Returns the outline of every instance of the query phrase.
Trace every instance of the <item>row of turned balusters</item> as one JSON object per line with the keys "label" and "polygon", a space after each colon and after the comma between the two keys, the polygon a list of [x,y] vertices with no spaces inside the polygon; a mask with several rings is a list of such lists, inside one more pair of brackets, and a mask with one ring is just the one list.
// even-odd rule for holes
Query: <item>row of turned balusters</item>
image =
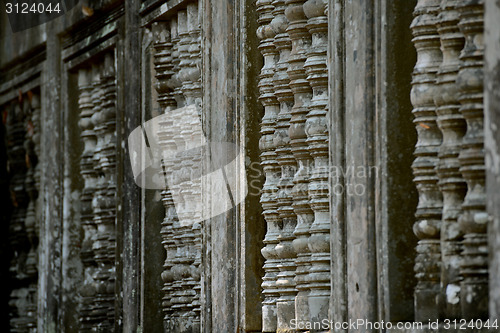
{"label": "row of turned balusters", "polygon": [[40,167],[38,163],[38,157],[40,153],[40,115],[41,107],[39,94],[30,91],[26,94],[20,94],[19,99],[4,108],[3,118],[6,131],[7,153],[7,170],[9,178],[12,210],[9,226],[9,247],[11,252],[10,265],[11,280],[9,285],[12,289],[9,302],[10,314],[10,332],[37,332],[37,304],[39,215],[38,193],[40,186]]}
{"label": "row of turned balusters", "polygon": [[[161,228],[162,243],[166,251],[166,259],[163,265],[162,279],[164,284],[163,291],[162,307],[164,314],[164,327],[166,331],[185,332],[200,332],[201,258],[200,189],[199,177],[192,175],[202,162],[191,156],[179,154],[176,161],[162,160],[162,166],[168,175],[167,187],[162,191],[162,201],[165,208],[165,216]],[[201,133],[196,132],[201,114],[189,114],[173,111],[186,106],[196,105],[197,110],[201,110],[201,48],[200,7],[197,1],[191,1],[182,9],[173,14],[168,21],[153,23],[152,30],[154,41],[154,61],[156,81],[157,101],[160,108],[160,113],[170,115],[160,125],[158,136],[160,147],[166,151],[183,151],[189,148],[181,137],[188,138],[200,137]],[[182,182],[182,189],[175,186]],[[173,133],[181,133],[174,137]]]}
{"label": "row of turned balusters", "polygon": [[414,231],[419,239],[415,269],[418,282],[415,293],[416,321],[440,318],[488,318],[488,257],[486,228],[488,219],[485,210],[485,175],[483,137],[483,0],[419,0],[414,11],[415,17],[411,26],[418,57],[413,76],[411,97],[418,136],[413,166],[415,181],[419,195]]}
{"label": "row of turned balusters", "polygon": [[81,332],[113,332],[115,323],[115,265],[116,233],[115,229],[117,201],[116,194],[116,86],[114,56],[113,52],[109,52],[104,55],[102,60],[93,63],[91,67],[80,69],[78,75],[80,120],[79,125],[84,146],[80,164],[81,174],[84,180],[84,186],[81,196],[81,223],[83,231],[83,237],[80,255],[83,265],[84,274],[82,286],[79,291],[79,316]]}
{"label": "row of turned balusters", "polygon": [[257,0],[257,10],[259,14],[257,35],[260,40],[259,48],[264,58],[259,84],[260,100],[266,110],[261,125],[260,149],[265,178],[261,199],[267,227],[262,253],[265,259],[262,288],[264,297],[262,310],[263,332],[285,331],[292,328],[292,319],[302,322],[319,322],[327,317],[330,293],[330,262],[329,233],[330,227],[328,177],[328,129],[327,125],[328,99],[327,40],[328,33],[327,0]]}

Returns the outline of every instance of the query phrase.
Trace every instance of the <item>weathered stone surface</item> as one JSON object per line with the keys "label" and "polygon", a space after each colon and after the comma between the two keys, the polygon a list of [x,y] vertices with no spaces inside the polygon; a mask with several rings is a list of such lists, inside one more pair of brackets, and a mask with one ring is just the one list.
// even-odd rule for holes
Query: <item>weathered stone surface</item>
{"label": "weathered stone surface", "polygon": [[[498,318],[499,231],[499,202],[498,68],[500,7],[493,1],[459,0],[247,0],[243,1],[177,0],[107,0],[82,2],[56,20],[13,34],[2,11],[0,38],[0,103],[5,130],[0,131],[0,199],[4,203],[0,217],[5,231],[0,252],[5,259],[0,275],[9,277],[1,321],[14,332],[328,332],[325,320],[413,321]],[[244,154],[246,170],[229,170],[246,176],[249,193],[245,199],[222,214],[201,221],[201,217],[220,210],[224,198],[199,197],[208,184],[201,181],[203,156],[188,155],[185,137],[198,141],[236,143]],[[177,179],[159,190],[138,187],[130,162],[129,133],[154,117],[168,114],[174,116],[153,129],[157,143],[147,133],[149,148],[180,150],[179,160],[162,160],[167,180]],[[176,114],[174,109],[195,105],[193,113]],[[340,332],[376,332],[366,328],[334,330]],[[218,158],[233,158],[229,151],[220,151]],[[213,190],[229,190],[222,181]]]}
{"label": "weathered stone surface", "polygon": [[442,141],[442,136],[437,126],[434,100],[439,92],[436,83],[436,75],[442,60],[437,26],[440,0],[430,1],[422,0],[417,3],[414,13],[415,18],[411,26],[414,37],[413,41],[417,52],[417,61],[413,75],[411,98],[414,107],[415,123],[418,135],[418,140],[415,150],[415,160],[413,164],[416,185],[419,192],[419,201],[416,214],[417,220],[412,228],[419,239],[415,269],[418,282],[415,292],[415,319],[420,321],[439,318],[440,307],[437,301],[440,291],[441,257],[440,241],[442,206],[442,195],[438,187],[438,178],[435,168],[438,162],[438,151]]}

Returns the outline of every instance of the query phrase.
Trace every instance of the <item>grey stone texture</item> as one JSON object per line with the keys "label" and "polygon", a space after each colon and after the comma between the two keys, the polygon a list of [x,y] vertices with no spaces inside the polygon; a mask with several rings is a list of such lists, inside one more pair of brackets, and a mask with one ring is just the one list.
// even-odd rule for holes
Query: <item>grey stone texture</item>
{"label": "grey stone texture", "polygon": [[[0,244],[2,289],[0,327],[9,332],[413,332],[447,332],[446,320],[468,320],[476,325],[489,319],[490,327],[470,328],[466,332],[497,332],[500,306],[500,1],[470,0],[82,0],[58,17],[42,23],[17,13],[15,27],[3,7],[0,13],[0,200]],[[187,152],[174,164],[163,159],[161,167],[190,186],[179,188],[175,182],[159,190],[138,187],[130,157],[147,159],[129,146],[128,134],[149,120],[193,104],[206,141],[237,144],[245,162],[223,171],[247,183],[236,188],[198,178],[205,154],[193,159]],[[159,148],[186,147],[173,132],[201,141],[200,134],[181,117],[160,124],[155,130]],[[218,214],[224,198],[209,195],[197,200],[204,188],[232,195],[246,186],[248,193],[241,202]],[[393,328],[341,325],[357,319],[394,324]],[[395,328],[397,323],[423,322],[423,330]],[[231,152],[222,151],[217,158],[232,160]],[[440,319],[437,329],[430,323]]]}

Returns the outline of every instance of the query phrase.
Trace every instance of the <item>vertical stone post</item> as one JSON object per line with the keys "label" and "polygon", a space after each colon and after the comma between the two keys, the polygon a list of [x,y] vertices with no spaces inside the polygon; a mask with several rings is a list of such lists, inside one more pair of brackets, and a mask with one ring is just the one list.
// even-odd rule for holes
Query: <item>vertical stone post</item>
{"label": "vertical stone post", "polygon": [[413,229],[419,240],[417,247],[417,256],[415,266],[416,275],[418,282],[415,292],[415,320],[420,321],[438,318],[440,310],[436,300],[440,292],[441,257],[440,242],[440,235],[442,208],[442,197],[438,187],[438,179],[435,168],[438,161],[438,152],[442,139],[436,121],[436,109],[434,103],[434,99],[438,91],[436,84],[436,76],[442,57],[436,24],[440,1],[436,0],[420,0],[416,5],[414,13],[415,17],[411,25],[414,37],[413,42],[417,51],[417,62],[414,69],[411,96],[411,100],[414,107],[413,112],[415,118],[414,122],[417,128],[418,140],[415,150],[415,160],[412,166],[414,171],[414,179],[419,195],[419,201],[416,214],[416,220]]}
{"label": "vertical stone post", "polygon": [[486,1],[484,10],[485,16],[485,29],[485,61],[484,102],[485,118],[484,122],[485,138],[485,164],[487,169],[486,182],[486,190],[487,208],[490,218],[488,229],[488,242],[490,255],[489,276],[489,315],[490,321],[500,317],[500,278],[500,235],[500,165],[499,161],[500,155],[500,115],[498,111],[500,107],[500,20],[500,2]]}
{"label": "vertical stone post", "polygon": [[467,0],[459,2],[458,9],[460,13],[459,27],[465,38],[465,44],[460,55],[460,66],[457,81],[459,92],[460,110],[467,124],[467,130],[463,139],[459,156],[460,164],[460,171],[467,184],[467,192],[462,207],[462,213],[459,219],[460,229],[464,233],[462,258],[460,270],[463,279],[461,283],[461,294],[462,316],[467,319],[488,318],[488,257],[486,199],[485,184],[483,113],[483,58],[484,54],[483,29],[484,4],[483,0]]}
{"label": "vertical stone post", "polygon": [[441,290],[440,301],[442,309],[442,315],[447,318],[461,318],[460,299],[460,278],[459,268],[462,234],[457,221],[467,186],[459,170],[460,165],[458,158],[461,147],[461,142],[466,130],[466,125],[462,115],[459,110],[458,93],[456,82],[459,66],[459,55],[464,43],[463,35],[458,28],[459,15],[457,7],[460,1],[450,0],[442,0],[437,25],[438,32],[440,36],[443,59],[437,74],[437,92],[434,97],[434,102],[436,107],[437,123],[442,134],[443,140],[438,153],[439,160],[436,168],[439,179],[438,185],[442,193],[443,201],[441,232],[441,254],[442,259],[441,274]]}
{"label": "vertical stone post", "polygon": [[320,0],[308,0],[303,6],[305,15],[308,19],[306,26],[312,37],[312,43],[307,52],[307,59],[304,65],[307,75],[307,79],[314,92],[309,107],[305,128],[309,150],[314,162],[309,184],[309,191],[310,205],[314,213],[314,221],[311,226],[310,231],[309,244],[311,267],[308,280],[310,289],[309,302],[310,317],[313,322],[321,323],[328,315],[330,292],[330,231],[329,188],[328,184],[329,174],[329,157],[328,134],[329,130],[327,121],[328,93],[327,48],[328,24],[328,19],[325,12],[326,8],[326,1]]}
{"label": "vertical stone post", "polygon": [[276,281],[279,270],[278,265],[278,256],[276,249],[279,232],[278,226],[279,220],[277,196],[280,172],[276,157],[274,138],[275,128],[279,111],[279,103],[274,93],[273,79],[278,53],[273,43],[275,34],[270,24],[273,19],[273,12],[272,0],[260,0],[256,3],[259,14],[257,35],[261,41],[259,47],[264,59],[264,65],[261,70],[259,86],[260,94],[259,98],[265,109],[265,113],[261,123],[261,138],[259,144],[261,152],[261,160],[265,175],[265,182],[262,189],[261,202],[267,225],[267,231],[264,241],[265,246],[261,251],[265,259],[264,268],[265,273],[262,285],[264,298],[262,309],[262,332],[274,332],[277,328],[277,316],[276,301],[279,295],[277,290]]}
{"label": "vertical stone post", "polygon": [[83,283],[79,292],[80,296],[80,306],[79,311],[80,329],[84,332],[90,332],[92,325],[91,315],[92,309],[92,302],[96,292],[94,285],[94,274],[96,266],[92,244],[96,232],[96,228],[93,218],[92,201],[96,183],[96,174],[94,169],[92,160],[96,143],[96,138],[93,124],[91,120],[93,105],[91,94],[93,89],[92,86],[91,70],[87,69],[81,69],[78,74],[79,98],[79,105],[80,115],[79,126],[81,130],[81,136],[84,146],[80,162],[80,172],[84,180],[84,186],[81,193],[81,224],[83,231],[83,238],[80,256],[83,266]]}
{"label": "vertical stone post", "polygon": [[287,71],[291,45],[290,39],[286,30],[288,22],[285,16],[285,0],[272,1],[274,8],[272,13],[274,17],[269,24],[274,33],[274,45],[279,54],[273,78],[274,94],[281,105],[277,120],[273,140],[276,147],[277,160],[281,170],[281,177],[278,182],[277,202],[278,200],[279,228],[278,243],[276,250],[279,262],[278,266],[280,270],[277,276],[276,285],[280,296],[277,301],[277,319],[279,331],[287,332],[291,326],[291,321],[295,316],[295,261],[296,254],[292,245],[294,237],[293,232],[296,226],[297,218],[292,208],[292,194],[293,178],[296,168],[296,162],[291,152],[289,131],[291,115],[291,111],[293,104],[293,95],[289,85],[290,81]]}

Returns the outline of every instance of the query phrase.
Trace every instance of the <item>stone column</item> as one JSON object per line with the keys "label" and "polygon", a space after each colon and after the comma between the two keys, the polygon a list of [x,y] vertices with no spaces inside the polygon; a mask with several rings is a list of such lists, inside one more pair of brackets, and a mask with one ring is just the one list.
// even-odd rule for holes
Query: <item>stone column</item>
{"label": "stone column", "polygon": [[438,91],[436,84],[436,75],[442,60],[437,25],[440,0],[419,0],[414,11],[415,18],[411,25],[414,37],[413,42],[417,51],[417,62],[414,69],[411,96],[413,107],[414,121],[418,135],[418,140],[415,150],[415,160],[412,166],[414,173],[414,179],[419,195],[419,200],[416,215],[417,220],[413,227],[414,232],[419,239],[415,267],[415,271],[418,282],[415,292],[415,319],[420,322],[438,318],[440,310],[436,300],[440,292],[441,257],[440,242],[440,234],[442,210],[442,196],[438,186],[438,179],[435,168],[438,162],[438,151],[442,141],[441,134],[437,126],[434,99]]}
{"label": "stone column", "polygon": [[93,297],[95,296],[94,279],[95,265],[94,254],[92,246],[96,231],[96,227],[93,219],[92,200],[96,182],[96,175],[93,165],[93,158],[96,142],[96,138],[92,121],[91,120],[93,105],[91,94],[93,90],[91,80],[91,70],[87,69],[80,69],[78,75],[80,120],[79,125],[81,132],[81,136],[84,146],[80,162],[80,172],[84,180],[84,186],[81,193],[81,224],[83,231],[83,235],[82,246],[80,252],[80,259],[83,265],[83,283],[79,291],[80,297],[79,313],[80,329],[83,332],[90,332],[92,325],[91,314]]}
{"label": "stone column", "polygon": [[267,225],[267,231],[264,241],[265,246],[261,251],[265,259],[264,268],[265,273],[262,285],[264,299],[262,309],[262,332],[274,332],[277,328],[277,317],[276,301],[279,296],[276,284],[277,277],[279,270],[278,266],[279,262],[276,250],[279,232],[278,225],[280,221],[277,202],[278,184],[280,177],[279,165],[276,160],[276,146],[273,139],[279,110],[279,103],[274,93],[273,78],[278,56],[278,52],[273,44],[275,33],[270,25],[273,18],[272,12],[274,8],[271,0],[257,0],[257,9],[259,13],[257,35],[261,41],[259,47],[264,59],[264,65],[261,69],[259,87],[260,94],[259,98],[265,109],[265,113],[261,123],[261,137],[259,145],[261,152],[261,160],[265,175],[265,182],[262,190],[261,201],[263,212]]}
{"label": "stone column", "polygon": [[9,307],[10,327],[11,332],[29,332],[36,328],[36,322],[32,317],[33,305],[36,310],[36,301],[31,299],[36,291],[31,290],[32,281],[36,275],[36,267],[31,263],[29,251],[30,247],[30,236],[33,232],[33,226],[30,225],[28,213],[31,199],[30,192],[29,170],[30,166],[28,158],[29,154],[26,145],[26,123],[29,111],[29,103],[24,94],[20,94],[19,99],[11,104],[3,114],[6,127],[7,165],[7,171],[10,179],[9,186],[12,210],[8,228],[9,232],[9,246],[11,251],[9,272],[12,282],[10,298],[8,302]]}
{"label": "stone column", "polygon": [[312,88],[313,94],[309,107],[305,128],[309,150],[314,162],[309,184],[309,191],[310,205],[314,213],[314,221],[309,229],[310,235],[308,244],[311,254],[311,268],[308,279],[310,291],[309,300],[310,317],[313,322],[321,323],[328,315],[330,292],[330,228],[329,193],[328,181],[330,173],[329,165],[328,126],[327,118],[328,98],[327,42],[328,30],[328,19],[325,12],[326,8],[326,1],[320,0],[309,0],[303,4],[304,12],[308,19],[306,26],[312,37],[312,43],[307,52],[307,59],[304,65],[307,75],[307,80]]}
{"label": "stone column", "polygon": [[314,218],[309,199],[309,184],[313,163],[308,145],[306,141],[307,137],[305,129],[306,117],[312,96],[312,90],[306,79],[306,73],[304,65],[311,42],[311,37],[306,27],[307,19],[303,10],[303,1],[286,1],[287,8],[285,13],[289,22],[287,30],[292,42],[292,49],[288,61],[288,74],[290,78],[290,87],[294,95],[294,104],[291,111],[292,117],[290,121],[290,139],[291,148],[298,165],[298,169],[294,176],[293,200],[293,207],[298,219],[294,233],[297,238],[292,242],[297,255],[296,263],[297,267],[295,278],[298,292],[296,297],[295,316],[298,322],[304,323],[310,321],[309,298],[309,290],[308,286],[310,267],[310,250],[308,244],[310,226]]}
{"label": "stone column", "polygon": [[114,326],[114,287],[115,275],[114,258],[116,237],[115,233],[116,213],[116,200],[115,195],[116,191],[115,166],[116,142],[115,124],[116,120],[115,99],[115,84],[114,57],[111,53],[107,53],[102,61],[93,65],[93,82],[92,101],[94,106],[91,118],[97,141],[93,156],[93,167],[97,176],[94,195],[92,202],[93,214],[93,221],[96,227],[92,247],[95,261],[97,266],[94,275],[95,296],[91,315],[94,319],[93,329],[100,331],[112,331]]}
{"label": "stone column", "polygon": [[460,1],[452,0],[442,0],[437,25],[440,37],[443,59],[437,74],[437,92],[434,97],[434,102],[436,107],[437,123],[442,134],[443,140],[438,153],[439,160],[436,168],[439,179],[438,185],[442,193],[443,203],[441,234],[441,254],[442,259],[441,274],[441,289],[440,302],[442,310],[442,316],[446,318],[461,318],[460,301],[460,278],[459,268],[462,232],[457,222],[466,189],[466,185],[459,170],[460,165],[458,160],[462,139],[465,133],[466,125],[462,115],[459,110],[458,93],[456,82],[459,66],[459,55],[464,43],[464,38],[458,27],[459,15],[457,8]]}
{"label": "stone column", "polygon": [[38,276],[38,252],[39,222],[37,218],[38,196],[40,182],[38,161],[40,148],[39,144],[40,116],[40,102],[39,95],[28,91],[28,100],[25,104],[27,110],[26,115],[26,132],[25,139],[26,163],[28,168],[25,181],[25,186],[29,199],[25,221],[25,226],[29,244],[29,250],[26,260],[26,271],[29,278],[27,316],[29,319],[27,325],[29,332],[36,332],[37,328],[37,298],[38,292],[37,288]]}
{"label": "stone column", "polygon": [[276,148],[277,161],[280,166],[281,177],[278,181],[278,191],[277,196],[279,220],[279,228],[278,243],[276,247],[276,252],[279,262],[278,267],[280,271],[277,276],[276,285],[280,296],[277,301],[277,330],[285,332],[291,329],[291,320],[295,317],[295,296],[296,292],[294,279],[296,266],[295,261],[296,254],[292,245],[294,238],[293,232],[296,226],[297,218],[292,207],[292,194],[293,178],[296,168],[296,162],[291,152],[289,131],[291,115],[294,97],[289,85],[290,81],[287,71],[291,45],[289,36],[286,31],[288,23],[285,13],[285,0],[272,1],[274,8],[272,13],[274,17],[269,24],[274,34],[274,45],[279,54],[273,78],[274,94],[280,104],[273,140]]}
{"label": "stone column", "polygon": [[487,219],[486,206],[484,153],[483,108],[483,58],[484,54],[483,31],[484,2],[479,0],[460,1],[458,7],[460,18],[459,27],[465,38],[465,44],[460,55],[460,65],[457,82],[459,92],[460,110],[467,124],[467,130],[463,139],[459,156],[460,164],[460,171],[467,184],[467,192],[462,207],[462,213],[459,219],[460,229],[464,233],[462,258],[460,270],[463,279],[460,284],[461,288],[461,294],[462,316],[467,319],[488,318],[488,268]]}
{"label": "stone column", "polygon": [[489,275],[489,315],[490,321],[499,318],[500,314],[500,278],[500,242],[500,166],[498,162],[500,157],[500,114],[498,111],[500,107],[500,18],[500,2],[487,1],[485,4],[485,41],[485,64],[484,68],[485,72],[485,94],[484,98],[485,118],[484,122],[485,128],[485,163],[487,170],[486,181],[487,197],[487,207],[490,218],[490,222],[488,228],[488,240],[490,256]]}

